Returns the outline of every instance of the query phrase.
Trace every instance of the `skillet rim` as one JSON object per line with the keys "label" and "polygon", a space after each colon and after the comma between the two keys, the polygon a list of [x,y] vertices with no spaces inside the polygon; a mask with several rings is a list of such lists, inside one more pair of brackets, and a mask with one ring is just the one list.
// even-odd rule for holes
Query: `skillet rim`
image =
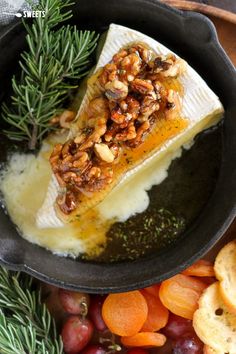
{"label": "skillet rim", "polygon": [[[231,223],[236,215],[236,205],[234,200],[233,205],[228,209],[230,209],[223,221],[219,222],[218,230],[208,243],[199,248],[198,252],[193,255],[183,262],[178,264],[175,268],[155,277],[152,276],[150,279],[137,280],[131,285],[122,284],[122,285],[113,284],[109,286],[104,286],[102,285],[94,287],[76,284],[71,282],[67,283],[48,274],[42,273],[33,266],[25,262],[15,262],[14,257],[11,260],[11,254],[7,252],[5,254],[0,249],[0,263],[13,270],[23,271],[41,280],[61,287],[65,287],[74,290],[80,290],[92,293],[98,293],[124,291],[145,287],[169,277],[181,271],[209,250],[220,238]],[[141,3],[148,4],[152,4],[183,18],[184,22],[186,22],[190,19],[196,19],[196,20],[206,24],[209,30],[209,36],[208,40],[214,47],[217,53],[232,74],[235,75],[235,69],[227,56],[218,39],[215,27],[211,21],[205,16],[201,14],[189,11],[183,11],[175,9],[167,5],[154,0],[145,0]],[[16,29],[19,24],[19,21],[17,21],[6,28],[0,38],[0,42],[10,32]],[[130,267],[130,262],[123,262],[119,264],[108,265],[110,269],[114,269],[115,272],[120,268]],[[96,265],[95,265],[99,271],[103,271],[108,266],[103,264]],[[149,260],[142,260],[133,262],[133,264],[141,263],[146,264]],[[19,244],[23,243],[22,239],[19,239]],[[15,253],[17,248],[12,248]],[[210,206],[212,198],[210,198],[209,204]],[[199,220],[204,216],[200,215]],[[235,89],[236,87],[236,80],[235,82]],[[20,251],[19,256],[21,257]]]}

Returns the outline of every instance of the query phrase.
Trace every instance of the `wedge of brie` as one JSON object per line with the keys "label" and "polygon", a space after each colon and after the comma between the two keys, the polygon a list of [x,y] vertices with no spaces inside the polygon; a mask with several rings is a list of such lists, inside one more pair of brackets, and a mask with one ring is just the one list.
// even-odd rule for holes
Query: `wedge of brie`
{"label": "wedge of brie", "polygon": [[[187,65],[187,69],[185,73],[179,76],[179,80],[182,85],[184,90],[183,101],[182,116],[188,119],[189,123],[186,129],[174,137],[167,140],[154,155],[148,158],[141,164],[125,175],[121,181],[110,194],[116,193],[118,189],[131,180],[133,175],[143,168],[147,169],[150,164],[155,160],[160,160],[176,151],[182,146],[192,140],[198,133],[216,123],[222,118],[223,109],[222,105],[218,98],[207,85],[194,69]],[[156,54],[165,55],[172,52],[170,50],[155,40],[141,33],[119,25],[111,24],[107,33],[106,39],[96,66],[95,71],[110,62],[114,54],[118,52],[123,47],[133,42],[141,42],[147,44]],[[52,176],[44,201],[36,216],[36,223],[38,228],[54,228],[63,227],[64,223],[57,215],[54,207],[56,198],[60,190],[56,178]],[[77,116],[78,121],[82,111],[87,107],[92,98],[96,97],[98,90],[98,86],[89,80],[86,93],[81,103]],[[70,133],[73,136],[73,127]],[[116,216],[113,212],[112,217]]]}

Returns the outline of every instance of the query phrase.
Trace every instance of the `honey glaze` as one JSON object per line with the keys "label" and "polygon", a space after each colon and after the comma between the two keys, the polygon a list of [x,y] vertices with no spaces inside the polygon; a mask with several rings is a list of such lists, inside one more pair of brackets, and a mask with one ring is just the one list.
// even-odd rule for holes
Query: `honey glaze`
{"label": "honey glaze", "polygon": [[129,170],[129,166],[133,164],[135,165],[136,161],[140,161],[142,158],[142,156],[149,155],[152,151],[157,149],[169,139],[173,137],[179,133],[186,128],[188,124],[187,120],[180,117],[170,120],[165,119],[164,117],[160,117],[157,121],[153,130],[149,134],[142,144],[137,147],[133,149],[124,149],[123,154],[116,166],[115,164],[114,170],[118,173],[124,169]]}
{"label": "honey glaze", "polygon": [[[146,136],[143,142],[138,146],[134,148],[123,148],[123,154],[114,167],[114,171],[118,174],[123,172],[124,169],[128,171],[132,165],[134,165],[139,161],[143,160],[149,156],[153,152],[157,150],[168,140],[182,132],[188,125],[188,120],[180,115],[174,118],[170,119],[166,118],[163,112],[156,112],[156,121],[153,128],[151,130]],[[169,90],[171,89],[176,91],[182,99],[184,92],[184,88],[180,81],[176,78],[166,78],[161,80],[160,80],[164,87]]]}

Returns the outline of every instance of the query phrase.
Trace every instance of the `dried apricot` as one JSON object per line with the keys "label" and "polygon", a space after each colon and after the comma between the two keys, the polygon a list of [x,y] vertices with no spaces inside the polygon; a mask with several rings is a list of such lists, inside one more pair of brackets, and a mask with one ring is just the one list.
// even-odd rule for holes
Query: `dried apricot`
{"label": "dried apricot", "polygon": [[204,260],[199,260],[189,267],[182,272],[182,274],[191,276],[206,277],[214,277],[215,275],[213,264],[211,262]]}
{"label": "dried apricot", "polygon": [[154,284],[154,285],[147,287],[142,290],[144,290],[150,294],[154,296],[159,296],[159,292],[160,284]]}
{"label": "dried apricot", "polygon": [[168,310],[161,302],[159,298],[159,296],[154,296],[150,294],[144,290],[145,291],[142,291],[143,296],[144,296],[148,306],[148,315],[146,320],[142,328],[143,333],[144,332],[154,332],[159,330],[164,327],[167,323],[169,315],[169,311]]}
{"label": "dried apricot", "polygon": [[160,299],[164,306],[170,310],[173,313],[177,315],[188,319],[192,319],[194,313],[198,307],[198,301],[203,291],[207,288],[207,284],[200,280],[199,279],[181,274],[175,276],[162,282],[159,293]]}
{"label": "dried apricot", "polygon": [[129,347],[149,347],[147,348],[155,347],[159,347],[164,345],[166,341],[166,337],[163,334],[150,332],[140,332],[132,336],[127,337],[123,337],[121,338],[121,342],[124,346]]}
{"label": "dried apricot", "polygon": [[125,293],[112,294],[108,295],[103,304],[102,313],[103,319],[110,331],[117,335],[124,336],[132,336],[140,331],[145,322],[147,318],[148,312],[148,308],[147,303],[144,297],[141,292],[136,290]]}

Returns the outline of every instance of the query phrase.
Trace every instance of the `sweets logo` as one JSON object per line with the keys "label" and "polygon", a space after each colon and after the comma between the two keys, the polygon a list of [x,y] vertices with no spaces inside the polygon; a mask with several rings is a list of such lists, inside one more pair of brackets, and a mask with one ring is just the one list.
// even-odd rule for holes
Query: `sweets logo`
{"label": "sweets logo", "polygon": [[9,17],[15,17],[22,18],[20,17],[26,18],[45,17],[45,11],[34,11],[30,9],[29,3],[33,4],[31,5],[36,5],[38,1],[39,0],[31,0],[27,2],[26,0],[0,0],[0,2],[3,2],[3,9],[2,7],[3,12],[1,12]]}
{"label": "sweets logo", "polygon": [[4,12],[4,14],[14,16],[19,18],[23,17],[24,18],[36,18],[40,17],[44,18],[46,14],[46,12],[44,11],[23,11],[21,12],[14,13],[12,12]]}

